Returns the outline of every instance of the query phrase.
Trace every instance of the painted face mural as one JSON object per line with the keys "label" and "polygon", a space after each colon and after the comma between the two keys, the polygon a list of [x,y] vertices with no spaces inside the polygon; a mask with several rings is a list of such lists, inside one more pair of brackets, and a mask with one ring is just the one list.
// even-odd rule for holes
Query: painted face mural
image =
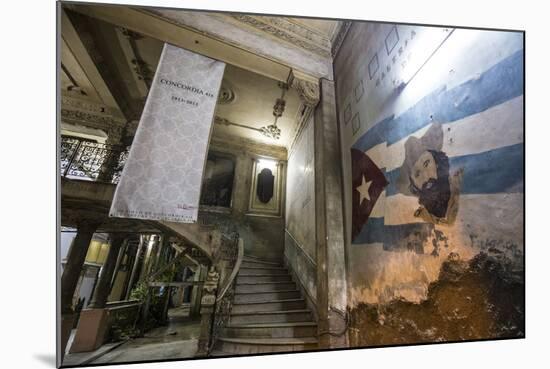
{"label": "painted face mural", "polygon": [[418,197],[420,206],[415,212],[416,216],[432,218],[438,223],[448,217],[453,192],[449,169],[449,160],[447,155],[441,150],[443,142],[443,131],[440,124],[434,123],[421,138],[411,137],[405,142],[405,158],[400,175],[400,185],[402,192],[411,194]]}
{"label": "painted face mural", "polygon": [[450,190],[448,157],[444,152],[429,150],[422,153],[420,157],[417,159],[412,168],[412,177],[409,178],[411,193],[419,197],[419,203],[431,214],[439,218],[445,218],[451,193]]}

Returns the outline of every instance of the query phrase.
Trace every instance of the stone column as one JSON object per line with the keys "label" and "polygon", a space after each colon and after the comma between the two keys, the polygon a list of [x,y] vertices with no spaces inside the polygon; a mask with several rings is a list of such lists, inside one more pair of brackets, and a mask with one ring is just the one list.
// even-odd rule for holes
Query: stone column
{"label": "stone column", "polygon": [[89,309],[100,309],[105,307],[110,291],[112,279],[121,247],[125,237],[124,235],[116,234],[110,238],[111,240],[109,250],[106,260],[101,269],[97,285],[90,303],[88,306]]}
{"label": "stone column", "polygon": [[111,237],[111,242],[106,260],[102,267],[98,281],[91,301],[87,308],[81,312],[73,344],[70,349],[70,353],[79,352],[86,352],[95,350],[103,344],[108,328],[108,310],[105,308],[111,285],[111,281],[120,249],[125,237],[123,234],[116,234]]}
{"label": "stone column", "polygon": [[315,183],[315,190],[317,261],[317,307],[319,319],[319,341],[322,348],[348,347],[347,318],[346,314],[347,304],[347,290],[343,214],[341,158],[339,136],[337,122],[334,82],[321,79],[321,100],[315,111],[314,120]]}
{"label": "stone column", "polygon": [[88,249],[94,233],[101,222],[97,220],[80,220],[77,225],[77,234],[68,253],[66,262],[61,279],[61,313],[62,317],[61,332],[61,355],[64,356],[66,345],[76,317],[72,308],[73,296],[77,286],[81,271],[83,267]]}

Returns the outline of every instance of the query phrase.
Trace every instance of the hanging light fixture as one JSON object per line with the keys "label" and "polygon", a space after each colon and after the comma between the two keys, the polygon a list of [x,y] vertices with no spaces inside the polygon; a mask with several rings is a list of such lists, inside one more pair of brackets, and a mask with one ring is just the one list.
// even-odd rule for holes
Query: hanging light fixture
{"label": "hanging light fixture", "polygon": [[280,137],[281,131],[279,127],[277,127],[277,122],[278,118],[282,116],[285,110],[286,102],[284,99],[285,94],[288,87],[285,83],[279,82],[278,85],[282,91],[281,97],[277,99],[273,108],[274,121],[273,124],[266,126],[260,128],[260,132],[266,137],[278,140]]}

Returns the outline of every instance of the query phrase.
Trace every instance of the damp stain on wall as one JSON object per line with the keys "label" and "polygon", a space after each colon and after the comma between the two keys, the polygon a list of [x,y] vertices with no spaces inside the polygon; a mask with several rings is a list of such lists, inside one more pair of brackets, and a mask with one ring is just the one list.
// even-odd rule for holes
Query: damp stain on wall
{"label": "damp stain on wall", "polygon": [[524,312],[524,281],[523,274],[510,259],[500,254],[490,254],[481,252],[468,262],[451,258],[442,265],[439,278],[429,286],[427,299],[418,304],[401,299],[385,304],[360,304],[348,311],[351,318],[350,341],[353,347],[433,342],[458,341],[477,339],[525,337]]}

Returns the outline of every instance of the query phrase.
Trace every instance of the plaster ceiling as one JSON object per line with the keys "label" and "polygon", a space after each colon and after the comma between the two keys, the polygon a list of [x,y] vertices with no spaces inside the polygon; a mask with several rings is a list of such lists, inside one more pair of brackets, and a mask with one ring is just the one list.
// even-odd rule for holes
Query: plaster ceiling
{"label": "plaster ceiling", "polygon": [[[133,33],[128,37],[124,30],[109,23],[81,15],[72,14],[70,18],[74,22],[82,23],[75,28],[80,32],[81,39],[87,40],[88,53],[93,56],[99,70],[109,86],[121,110],[125,111],[128,120],[138,119],[149,88],[147,81],[143,79],[143,74],[149,74],[151,79],[157,66],[163,43],[153,38]],[[282,89],[277,81],[250,71],[227,64],[221,89],[234,95],[233,101],[218,104],[216,112],[217,119],[213,129],[213,135],[219,139],[243,138],[265,144],[288,147],[292,142],[296,132],[301,101],[295,89],[286,89],[285,96],[286,105],[283,115],[277,120],[277,125],[281,130],[281,136],[278,140],[266,137],[256,130],[240,127],[244,125],[257,129],[274,123],[273,108],[277,98],[281,97]],[[96,103],[105,104],[98,97],[92,82],[88,78],[78,62],[73,65],[70,78],[62,70],[61,81],[62,89],[67,90],[74,80],[83,81],[80,85],[87,95],[78,97]],[[71,53],[71,45],[62,43],[62,65],[68,64],[73,58],[78,61],[84,56]],[[143,62],[141,72],[136,69],[136,58]],[[220,124],[220,122],[231,123],[235,124]]]}
{"label": "plaster ceiling", "polygon": [[[282,90],[277,81],[227,64],[222,83],[222,88],[227,88],[233,91],[235,96],[234,101],[227,104],[220,103],[217,107],[216,115],[231,122],[259,129],[263,126],[271,125],[274,121],[273,108],[277,99],[281,97]],[[284,99],[286,103],[284,113],[277,121],[277,125],[281,130],[281,137],[277,140],[266,137],[259,132],[234,125],[216,124],[214,128],[213,134],[222,138],[227,135],[242,137],[271,145],[286,146],[290,145],[294,136],[299,108],[301,103],[297,92],[293,89],[286,89]]]}

